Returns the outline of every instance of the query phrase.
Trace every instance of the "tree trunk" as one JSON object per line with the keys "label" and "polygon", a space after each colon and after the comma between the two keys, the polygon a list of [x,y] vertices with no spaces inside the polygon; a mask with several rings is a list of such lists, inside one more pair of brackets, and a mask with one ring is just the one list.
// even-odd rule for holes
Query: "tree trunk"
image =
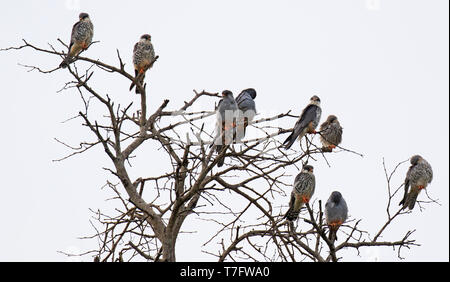
{"label": "tree trunk", "polygon": [[175,262],[176,260],[175,254],[175,250],[176,236],[173,236],[170,231],[170,233],[168,234],[166,234],[163,244],[163,261],[168,262]]}

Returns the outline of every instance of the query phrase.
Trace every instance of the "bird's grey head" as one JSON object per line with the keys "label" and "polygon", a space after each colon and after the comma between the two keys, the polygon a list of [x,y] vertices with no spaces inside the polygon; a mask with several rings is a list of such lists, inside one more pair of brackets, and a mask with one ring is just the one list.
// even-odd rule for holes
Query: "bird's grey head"
{"label": "bird's grey head", "polygon": [[329,123],[333,123],[331,122],[337,121],[337,117],[334,115],[329,115],[327,119],[328,124]]}
{"label": "bird's grey head", "polygon": [[257,95],[256,92],[256,90],[252,88],[248,88],[248,89],[243,90],[243,92],[247,92],[252,98],[253,99],[255,99]]}
{"label": "bird's grey head", "polygon": [[149,34],[145,34],[141,36],[140,39],[142,40],[146,40],[151,41],[151,36]]}
{"label": "bird's grey head", "polygon": [[423,158],[419,155],[415,155],[411,157],[410,162],[412,165],[415,165]]}
{"label": "bird's grey head", "polygon": [[311,97],[310,100],[313,101],[320,102],[320,98],[317,96],[315,95]]}
{"label": "bird's grey head", "polygon": [[303,170],[308,172],[313,173],[313,169],[314,170],[313,166],[309,165],[305,165],[304,167],[303,165]]}
{"label": "bird's grey head", "polygon": [[86,13],[80,13],[79,15],[79,19],[82,20],[89,18],[89,15]]}
{"label": "bird's grey head", "polygon": [[337,191],[333,191],[330,197],[330,200],[335,203],[337,203],[335,204],[339,203],[342,198],[342,197],[341,193]]}
{"label": "bird's grey head", "polygon": [[320,105],[321,100],[320,99],[318,96],[315,95],[310,98],[310,103],[316,105]]}
{"label": "bird's grey head", "polygon": [[224,97],[227,97],[231,95],[232,97],[233,93],[232,92],[228,90],[224,90],[222,93],[223,98]]}

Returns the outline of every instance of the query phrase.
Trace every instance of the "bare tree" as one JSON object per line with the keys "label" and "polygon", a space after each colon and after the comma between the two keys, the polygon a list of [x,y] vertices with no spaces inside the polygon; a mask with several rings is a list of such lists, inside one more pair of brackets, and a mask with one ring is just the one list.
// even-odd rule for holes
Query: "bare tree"
{"label": "bare tree", "polygon": [[[213,122],[215,111],[192,111],[193,105],[205,99],[212,105],[219,100],[219,94],[205,91],[194,91],[191,99],[178,106],[168,100],[161,101],[155,112],[149,113],[146,87],[125,70],[124,64],[117,49],[117,66],[79,55],[74,63],[66,67],[73,79],[64,83],[61,91],[76,91],[85,106],[75,115],[90,132],[91,141],[81,140],[78,147],[56,140],[73,151],[59,161],[83,153],[96,146],[101,146],[111,162],[111,167],[105,168],[113,176],[105,185],[115,193],[115,213],[107,214],[99,210],[92,210],[94,234],[85,238],[98,240],[98,248],[84,253],[95,257],[96,261],[130,261],[136,259],[152,261],[176,261],[176,243],[186,218],[192,214],[216,227],[214,234],[204,243],[202,251],[216,257],[218,261],[337,261],[342,258],[339,252],[345,249],[354,249],[359,253],[359,248],[386,246],[396,249],[401,259],[401,249],[419,245],[411,237],[415,230],[408,230],[400,239],[385,241],[380,240],[385,229],[399,217],[410,212],[400,209],[396,210],[392,203],[402,185],[393,191],[391,187],[391,177],[403,162],[399,163],[389,174],[383,162],[387,183],[387,219],[374,236],[359,228],[360,219],[350,218],[339,230],[340,241],[330,241],[327,236],[328,228],[323,218],[322,202],[318,200],[306,205],[297,224],[283,219],[287,203],[286,191],[290,192],[293,175],[286,174],[286,168],[292,166],[298,168],[312,160],[328,162],[325,151],[314,144],[314,136],[310,137],[301,151],[279,149],[281,143],[277,140],[277,136],[293,131],[276,126],[280,119],[297,118],[290,111],[266,117],[258,116],[250,124],[256,135],[237,143],[224,146],[218,154],[210,145],[214,138],[213,131],[205,129]],[[117,105],[112,97],[91,85],[96,69],[135,83],[140,93],[140,104]],[[137,149],[144,146],[158,147],[165,154],[168,168],[166,172],[132,178],[130,172]],[[27,48],[63,59],[66,54],[50,45],[49,49],[37,47],[23,40],[24,44],[1,50],[9,51]],[[21,65],[32,71],[48,74],[61,69],[45,70],[37,66]],[[360,153],[338,146],[336,153]],[[226,160],[224,167],[217,168],[217,161],[225,156]],[[134,95],[124,89],[127,95]],[[58,42],[67,47],[59,38]]]}

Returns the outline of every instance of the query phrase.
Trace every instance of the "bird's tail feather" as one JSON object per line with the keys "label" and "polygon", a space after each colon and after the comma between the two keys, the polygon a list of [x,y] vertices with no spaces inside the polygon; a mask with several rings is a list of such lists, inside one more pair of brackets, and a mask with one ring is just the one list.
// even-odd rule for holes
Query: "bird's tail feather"
{"label": "bird's tail feather", "polygon": [[406,193],[400,202],[399,201],[399,206],[404,206],[405,207],[404,203],[405,203],[407,196],[407,195]]}
{"label": "bird's tail feather", "polygon": [[[138,79],[139,82],[142,86],[142,84],[144,80],[145,74],[139,75],[138,69],[137,71],[135,68],[135,78]],[[131,91],[136,85],[133,80],[130,86],[129,91]],[[138,87],[136,87],[135,92],[137,94],[139,94],[140,93],[138,89]]]}
{"label": "bird's tail feather", "polygon": [[218,162],[217,166],[220,167],[222,167],[223,166],[225,157],[221,157],[218,161]]}
{"label": "bird's tail feather", "polygon": [[408,195],[408,191],[409,185],[407,181],[405,181],[405,185],[403,198],[402,199],[399,203],[400,206],[403,206],[406,200]]}
{"label": "bird's tail feather", "polygon": [[59,66],[61,68],[66,68],[69,64],[73,62],[73,57],[69,56],[67,56],[61,63]]}
{"label": "bird's tail feather", "polygon": [[[217,162],[218,167],[222,167],[223,166],[225,157],[224,156],[222,157],[219,159],[218,160],[218,164]],[[219,155],[223,147],[223,145],[216,145],[216,151]]]}
{"label": "bird's tail feather", "polygon": [[285,218],[290,221],[293,221],[297,219],[299,214],[299,211],[301,210],[296,211],[291,207],[290,207],[283,218]]}
{"label": "bird's tail feather", "polygon": [[332,228],[330,228],[328,239],[332,242],[336,241],[337,239],[337,230],[335,230]]}
{"label": "bird's tail feather", "polygon": [[294,143],[296,138],[294,136],[294,132],[292,132],[283,143],[283,145],[285,149],[289,149],[293,144]]}
{"label": "bird's tail feather", "polygon": [[417,200],[418,194],[420,193],[413,191],[411,191],[407,196],[403,204],[403,208],[404,208],[408,207],[411,211],[413,209]]}

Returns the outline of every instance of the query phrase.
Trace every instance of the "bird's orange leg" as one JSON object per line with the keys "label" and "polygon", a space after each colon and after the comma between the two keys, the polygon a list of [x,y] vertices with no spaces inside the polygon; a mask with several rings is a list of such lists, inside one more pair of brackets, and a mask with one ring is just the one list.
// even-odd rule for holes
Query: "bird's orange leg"
{"label": "bird's orange leg", "polygon": [[236,127],[236,122],[234,122],[230,125],[227,124],[224,126],[225,130],[229,130]]}
{"label": "bird's orange leg", "polygon": [[310,128],[308,131],[309,134],[317,134],[317,131],[314,129]]}
{"label": "bird's orange leg", "polygon": [[310,198],[306,196],[302,196],[302,202],[305,203],[309,203]]}
{"label": "bird's orange leg", "polygon": [[337,227],[338,227],[344,222],[340,221],[337,221],[329,223],[330,228],[337,229]]}

